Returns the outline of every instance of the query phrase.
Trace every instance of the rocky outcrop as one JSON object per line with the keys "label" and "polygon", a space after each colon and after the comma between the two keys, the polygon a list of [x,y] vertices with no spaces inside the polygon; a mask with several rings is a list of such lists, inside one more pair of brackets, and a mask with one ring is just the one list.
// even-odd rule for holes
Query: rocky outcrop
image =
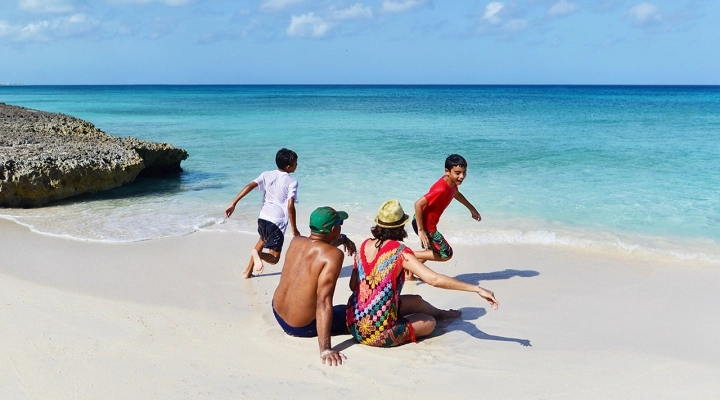
{"label": "rocky outcrop", "polygon": [[84,193],[94,193],[117,187],[132,182],[139,176],[165,176],[179,174],[182,170],[179,164],[189,156],[186,151],[165,143],[150,142],[132,138],[119,138],[107,134],[88,122],[66,115],[39,111],[0,103],[0,207],[35,207],[57,200]]}

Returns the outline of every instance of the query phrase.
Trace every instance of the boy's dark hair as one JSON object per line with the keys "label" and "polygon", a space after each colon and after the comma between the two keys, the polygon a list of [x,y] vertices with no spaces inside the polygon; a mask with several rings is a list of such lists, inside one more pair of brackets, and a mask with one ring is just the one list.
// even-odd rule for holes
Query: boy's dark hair
{"label": "boy's dark hair", "polygon": [[445,169],[450,170],[454,167],[456,166],[460,166],[464,168],[467,168],[467,163],[465,159],[461,156],[457,154],[451,154],[446,158],[445,163]]}
{"label": "boy's dark hair", "polygon": [[378,249],[384,241],[389,240],[403,241],[408,236],[406,231],[404,225],[399,227],[393,228],[384,228],[377,225],[371,228],[371,233],[374,238],[378,239],[375,245]]}
{"label": "boy's dark hair", "polygon": [[297,162],[298,156],[294,151],[284,148],[282,148],[277,152],[275,161],[278,168],[284,170],[289,166]]}

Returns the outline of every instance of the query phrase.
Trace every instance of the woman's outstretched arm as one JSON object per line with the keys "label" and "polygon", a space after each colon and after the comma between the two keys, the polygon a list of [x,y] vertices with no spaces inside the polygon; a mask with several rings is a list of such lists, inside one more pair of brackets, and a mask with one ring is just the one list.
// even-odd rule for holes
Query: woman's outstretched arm
{"label": "woman's outstretched arm", "polygon": [[474,292],[481,296],[491,305],[493,309],[498,309],[499,303],[495,298],[493,292],[478,286],[463,282],[448,276],[435,272],[417,259],[413,254],[404,253],[403,267],[417,276],[425,282],[435,287],[446,289]]}

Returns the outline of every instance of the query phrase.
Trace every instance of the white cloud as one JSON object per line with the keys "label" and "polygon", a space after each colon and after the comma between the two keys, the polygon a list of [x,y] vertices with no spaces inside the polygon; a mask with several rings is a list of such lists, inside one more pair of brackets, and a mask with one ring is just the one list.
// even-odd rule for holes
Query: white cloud
{"label": "white cloud", "polygon": [[315,16],[313,12],[299,16],[291,16],[291,22],[286,31],[288,36],[295,37],[304,37],[321,38],[325,36],[331,28],[331,24],[325,22],[322,18]]}
{"label": "white cloud", "polygon": [[644,25],[646,24],[660,21],[660,16],[657,11],[658,7],[650,3],[645,2],[634,6],[627,11],[626,15],[633,19],[634,23],[638,25]]}
{"label": "white cloud", "polygon": [[280,11],[291,5],[302,2],[302,0],[263,0],[260,5],[260,10],[267,12],[275,12]]}
{"label": "white cloud", "polygon": [[513,19],[504,24],[503,27],[508,30],[513,31],[518,31],[526,29],[529,25],[528,21],[524,19]]}
{"label": "white cloud", "polygon": [[108,0],[112,3],[117,3],[124,4],[129,3],[146,4],[155,2],[156,3],[161,3],[170,6],[184,6],[189,4],[194,0]]}
{"label": "white cloud", "polygon": [[565,0],[561,0],[554,4],[547,13],[552,17],[559,17],[566,16],[575,12],[579,8],[575,3],[569,2]]}
{"label": "white cloud", "polygon": [[372,10],[370,6],[364,7],[361,3],[357,3],[352,6],[346,9],[342,10],[335,10],[330,13],[330,18],[337,20],[346,20],[364,18],[372,18]]}
{"label": "white cloud", "polygon": [[419,7],[425,4],[428,0],[406,0],[400,1],[386,0],[382,3],[381,11],[385,13],[401,13],[406,12]]}
{"label": "white cloud", "polygon": [[45,42],[57,39],[80,36],[93,32],[101,25],[97,20],[90,18],[83,14],[75,14],[66,17],[49,20],[44,20],[38,21],[24,25],[10,25],[3,21],[0,21],[0,38],[7,38],[16,42]]}
{"label": "white cloud", "polygon": [[518,13],[515,7],[506,5],[506,3],[498,1],[492,1],[487,4],[480,19],[480,24],[478,28],[477,33],[481,35],[494,35],[506,39],[512,38],[517,32],[525,30],[530,27],[530,21],[523,18],[518,18]]}
{"label": "white cloud", "polygon": [[168,35],[174,32],[179,24],[174,18],[158,17],[152,20],[148,26],[150,28],[150,32],[147,37],[152,40],[155,40]]}
{"label": "white cloud", "polygon": [[500,2],[491,2],[486,5],[484,16],[483,14],[482,20],[490,23],[491,24],[496,25],[502,22],[498,15],[499,12],[504,8],[504,4]]}
{"label": "white cloud", "polygon": [[0,20],[0,39],[10,35],[11,34],[12,26],[11,26],[6,22],[2,20]]}
{"label": "white cloud", "polygon": [[245,39],[251,35],[252,32],[263,24],[258,19],[254,19],[237,31],[223,31],[205,35],[196,42],[199,44],[208,44],[223,41],[232,41]]}
{"label": "white cloud", "polygon": [[19,0],[17,5],[20,10],[33,13],[67,13],[72,12],[74,8],[70,1],[66,0]]}

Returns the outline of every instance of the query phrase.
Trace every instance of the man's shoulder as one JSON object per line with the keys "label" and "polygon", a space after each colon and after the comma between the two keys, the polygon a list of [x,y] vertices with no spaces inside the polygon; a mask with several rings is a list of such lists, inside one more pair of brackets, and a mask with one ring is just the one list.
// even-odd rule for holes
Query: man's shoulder
{"label": "man's shoulder", "polygon": [[296,236],[291,240],[290,245],[294,248],[302,247],[304,251],[309,252],[313,251],[317,251],[322,254],[328,253],[333,255],[335,251],[336,252],[342,253],[342,251],[328,243],[321,240],[313,240],[308,237],[304,236]]}
{"label": "man's shoulder", "polygon": [[318,259],[325,260],[329,262],[340,260],[344,259],[344,253],[338,248],[326,242],[322,241],[314,241],[311,246],[317,251],[317,255]]}
{"label": "man's shoulder", "polygon": [[288,249],[289,251],[290,247],[294,247],[293,248],[300,246],[300,247],[309,245],[310,240],[308,237],[302,236],[296,236],[291,239]]}
{"label": "man's shoulder", "polygon": [[323,241],[315,240],[302,236],[296,236],[291,241],[286,253],[286,262],[301,262],[302,264],[310,266],[314,270],[322,265],[333,265],[337,264],[341,267],[342,261],[344,258],[344,253],[339,249]]}

